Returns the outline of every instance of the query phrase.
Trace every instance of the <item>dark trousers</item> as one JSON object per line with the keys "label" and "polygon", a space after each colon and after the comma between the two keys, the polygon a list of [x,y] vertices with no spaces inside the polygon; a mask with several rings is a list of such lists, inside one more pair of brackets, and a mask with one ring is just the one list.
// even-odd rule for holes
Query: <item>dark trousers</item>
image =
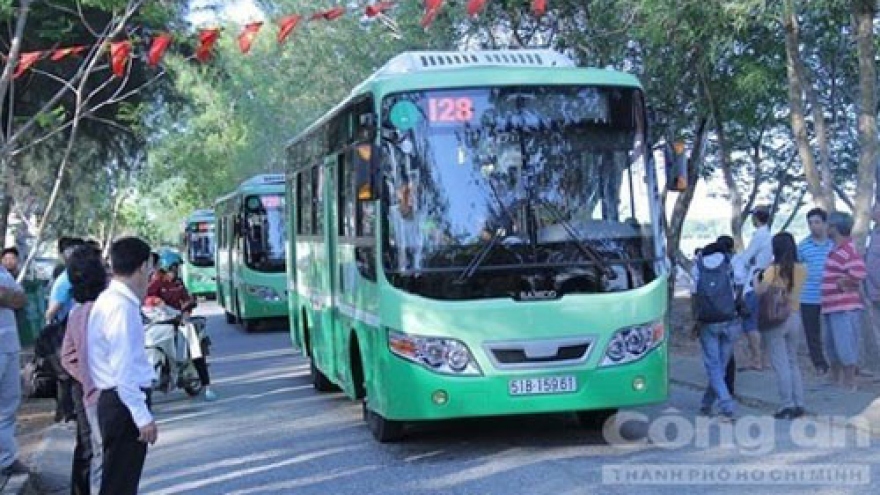
{"label": "dark trousers", "polygon": [[57,381],[56,396],[56,405],[55,422],[66,422],[75,418],[75,405],[73,400],[72,383],[74,380],[71,378],[59,378]]}
{"label": "dark trousers", "polygon": [[197,372],[201,382],[203,386],[210,386],[210,377],[205,357],[201,357],[193,359],[193,364]]}
{"label": "dark trousers", "polygon": [[71,379],[71,392],[76,422],[76,440],[72,464],[71,479],[71,495],[90,495],[90,467],[92,456],[91,429],[87,417],[83,400],[83,389],[80,383]]}
{"label": "dark trousers", "polygon": [[121,400],[115,390],[103,390],[100,394],[98,405],[98,418],[103,438],[103,471],[100,495],[136,495],[147,452],[147,444],[138,440],[140,433],[129,411]]}
{"label": "dark trousers", "polygon": [[810,357],[815,369],[821,372],[828,370],[829,365],[824,355],[821,334],[821,306],[817,304],[801,304],[800,310]]}
{"label": "dark trousers", "polygon": [[724,380],[727,386],[729,392],[732,396],[735,394],[734,390],[736,373],[737,371],[735,359],[735,353],[731,353],[731,357],[727,364],[725,371],[725,375]]}

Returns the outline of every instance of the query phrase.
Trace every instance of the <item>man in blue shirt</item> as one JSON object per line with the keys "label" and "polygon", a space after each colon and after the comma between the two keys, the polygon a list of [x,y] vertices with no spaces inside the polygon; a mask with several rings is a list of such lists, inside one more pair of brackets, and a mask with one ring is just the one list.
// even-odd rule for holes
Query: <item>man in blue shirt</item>
{"label": "man in blue shirt", "polygon": [[[45,316],[46,324],[50,324],[55,321],[64,321],[74,304],[72,293],[72,287],[65,269],[55,280],[52,285],[48,307]],[[63,261],[66,265],[68,259],[74,248],[84,243],[81,239],[63,237],[59,241],[59,250]]]}
{"label": "man in blue shirt", "polygon": [[801,293],[800,310],[811,360],[817,373],[822,375],[828,372],[829,366],[824,354],[821,333],[821,283],[826,260],[834,244],[827,234],[827,213],[820,208],[814,208],[807,213],[807,219],[810,231],[810,236],[801,241],[798,247],[799,260],[807,267],[807,277]]}

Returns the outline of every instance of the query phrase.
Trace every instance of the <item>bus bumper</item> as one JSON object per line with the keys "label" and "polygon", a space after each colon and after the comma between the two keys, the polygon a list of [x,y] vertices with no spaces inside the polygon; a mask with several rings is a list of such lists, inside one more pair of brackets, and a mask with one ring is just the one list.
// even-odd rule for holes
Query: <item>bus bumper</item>
{"label": "bus bumper", "polygon": [[241,294],[241,317],[249,319],[258,319],[288,317],[289,307],[286,297],[279,299],[268,300],[259,298],[248,294]]}
{"label": "bus bumper", "polygon": [[[405,421],[436,420],[469,417],[551,413],[640,406],[665,402],[668,397],[668,380],[667,343],[663,343],[636,362],[612,367],[598,368],[588,366],[499,373],[493,371],[493,375],[464,377],[438,374],[411,362],[392,356],[385,362],[376,385],[385,389],[385,393],[376,394],[387,399],[372,405],[378,413],[388,419]],[[577,391],[572,393],[529,395],[511,395],[509,391],[510,380],[528,378],[556,377],[573,375],[577,381]],[[441,404],[437,399],[443,397],[445,401]]]}

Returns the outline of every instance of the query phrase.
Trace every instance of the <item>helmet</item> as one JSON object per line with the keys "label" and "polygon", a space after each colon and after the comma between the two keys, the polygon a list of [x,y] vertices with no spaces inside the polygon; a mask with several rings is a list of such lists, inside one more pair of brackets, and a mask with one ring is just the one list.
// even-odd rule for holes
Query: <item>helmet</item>
{"label": "helmet", "polygon": [[163,270],[167,270],[173,267],[173,266],[181,264],[182,260],[181,256],[177,253],[167,249],[158,251],[159,259],[158,268]]}

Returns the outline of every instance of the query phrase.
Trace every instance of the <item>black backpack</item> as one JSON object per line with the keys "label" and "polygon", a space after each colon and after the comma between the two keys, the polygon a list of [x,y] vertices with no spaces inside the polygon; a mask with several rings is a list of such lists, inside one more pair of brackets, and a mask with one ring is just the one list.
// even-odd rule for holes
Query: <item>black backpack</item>
{"label": "black backpack", "polygon": [[45,362],[47,370],[51,372],[59,379],[68,379],[69,375],[61,364],[60,354],[66,329],[66,319],[48,324],[41,330],[34,343],[34,350],[35,358],[43,360]]}
{"label": "black backpack", "polygon": [[733,281],[733,273],[729,257],[725,255],[723,263],[713,269],[705,266],[703,258],[699,257],[698,264],[699,278],[694,296],[695,300],[695,313],[697,321],[704,323],[719,323],[731,321],[737,317],[737,304]]}

